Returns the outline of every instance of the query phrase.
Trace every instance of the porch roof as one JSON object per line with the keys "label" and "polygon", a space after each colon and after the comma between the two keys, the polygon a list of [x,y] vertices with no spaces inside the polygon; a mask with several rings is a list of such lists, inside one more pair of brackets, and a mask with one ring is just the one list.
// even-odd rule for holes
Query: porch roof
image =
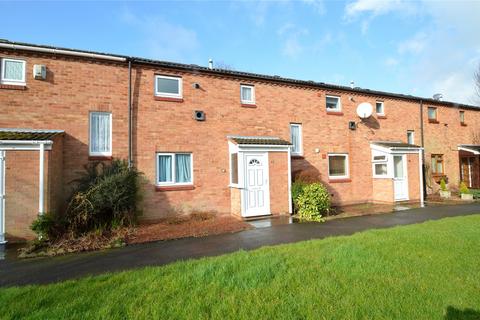
{"label": "porch roof", "polygon": [[395,141],[375,141],[377,142],[372,142],[373,145],[376,145],[384,148],[393,149],[420,149],[421,147],[417,145],[406,143]]}
{"label": "porch roof", "polygon": [[285,140],[278,137],[256,136],[228,136],[229,139],[233,142],[239,145],[267,145],[284,146],[288,146],[292,144],[290,142]]}
{"label": "porch roof", "polygon": [[470,152],[476,155],[480,155],[480,145],[471,145],[463,144],[465,145],[459,145],[457,149],[465,151]]}
{"label": "porch roof", "polygon": [[54,136],[59,135],[64,133],[64,130],[36,129],[14,128],[0,128],[0,141],[40,141],[51,140]]}

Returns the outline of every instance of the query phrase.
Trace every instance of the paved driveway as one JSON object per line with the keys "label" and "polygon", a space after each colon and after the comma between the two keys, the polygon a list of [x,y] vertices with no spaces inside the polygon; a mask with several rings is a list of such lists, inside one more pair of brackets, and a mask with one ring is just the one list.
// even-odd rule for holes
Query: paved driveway
{"label": "paved driveway", "polygon": [[85,253],[52,258],[44,258],[21,260],[8,260],[0,261],[0,286],[6,286],[32,284],[43,284],[113,271],[118,271],[147,266],[156,266],[187,259],[219,255],[236,251],[241,249],[250,250],[264,246],[295,242],[312,239],[319,239],[332,236],[347,235],[370,229],[386,228],[395,226],[412,224],[449,217],[468,215],[480,213],[480,204],[465,204],[465,205],[429,207],[413,209],[391,213],[332,220],[325,223],[306,223],[274,226],[270,228],[255,229],[232,234],[227,234],[197,238],[191,238],[134,245],[122,248],[100,252]]}

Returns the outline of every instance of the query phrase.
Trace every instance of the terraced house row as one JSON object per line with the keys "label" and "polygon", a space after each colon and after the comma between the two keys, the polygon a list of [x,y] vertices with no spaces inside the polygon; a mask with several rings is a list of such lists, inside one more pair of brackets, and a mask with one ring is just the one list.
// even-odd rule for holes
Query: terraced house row
{"label": "terraced house row", "polygon": [[[290,190],[292,180],[301,172],[313,173],[329,188],[334,203],[338,205],[372,202],[423,201],[424,195],[436,192],[441,177],[448,179],[450,188],[454,190],[462,179],[472,188],[480,188],[479,137],[480,111],[475,106],[398,94],[242,72],[123,56],[6,41],[2,40],[0,46],[0,240],[33,237],[28,227],[40,212],[54,211],[61,212],[65,207],[71,181],[92,161],[109,161],[113,158],[126,159],[144,173],[148,183],[144,186],[143,219],[153,220],[174,214],[184,214],[194,210],[233,214],[243,217],[292,213]],[[368,106],[374,107],[371,116]]]}

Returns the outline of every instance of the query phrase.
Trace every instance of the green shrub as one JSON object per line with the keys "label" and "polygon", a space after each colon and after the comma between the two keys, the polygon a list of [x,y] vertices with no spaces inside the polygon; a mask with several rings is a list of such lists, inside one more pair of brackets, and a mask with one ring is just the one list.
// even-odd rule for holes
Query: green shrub
{"label": "green shrub", "polygon": [[473,198],[476,199],[480,199],[480,189],[472,189],[468,190],[473,194]]}
{"label": "green shrub", "polygon": [[444,178],[441,178],[440,185],[441,190],[444,191],[448,191],[446,184],[446,182]]}
{"label": "green shrub", "polygon": [[110,165],[100,162],[88,164],[85,168],[85,173],[78,179],[74,181],[76,186],[69,202],[65,217],[66,217],[67,230],[77,235],[93,230],[103,230],[107,231],[117,227],[130,225],[136,222],[138,214],[138,204],[140,193],[140,173],[134,168],[128,168],[126,161],[117,160],[113,160]]}
{"label": "green shrub", "polygon": [[460,194],[470,194],[470,191],[464,181],[463,180],[460,184],[459,189]]}
{"label": "green shrub", "polygon": [[50,213],[44,213],[40,215],[34,220],[30,227],[38,236],[39,239],[45,240],[52,240],[59,236],[62,232],[62,226],[58,218],[54,214]]}
{"label": "green shrub", "polygon": [[298,216],[302,219],[313,221],[321,221],[325,220],[322,217],[327,214],[330,210],[331,203],[330,199],[330,195],[328,191],[325,186],[320,183],[313,183],[304,187],[302,192],[299,196],[297,200],[298,208]]}
{"label": "green shrub", "polygon": [[308,184],[302,181],[296,181],[292,183],[291,188],[291,193],[294,206],[294,211],[297,212],[298,210],[298,199],[301,194],[302,194],[304,189]]}

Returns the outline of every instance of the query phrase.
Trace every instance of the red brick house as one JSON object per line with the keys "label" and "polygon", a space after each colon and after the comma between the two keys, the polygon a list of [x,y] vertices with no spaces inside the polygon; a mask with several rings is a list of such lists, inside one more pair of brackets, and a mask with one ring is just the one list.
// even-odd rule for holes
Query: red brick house
{"label": "red brick house", "polygon": [[[242,217],[292,213],[290,188],[294,174],[304,171],[313,172],[326,184],[336,205],[372,202],[423,201],[424,191],[435,192],[438,177],[447,176],[452,187],[468,178],[474,188],[478,180],[478,150],[476,136],[480,112],[473,106],[397,94],[220,69],[46,46],[0,41],[0,106],[0,242],[4,236],[26,238],[33,237],[29,226],[38,213],[63,210],[69,191],[69,184],[89,161],[109,161],[113,157],[126,159],[145,174],[143,219],[150,220],[193,211],[210,211],[235,214]],[[373,114],[363,119],[357,114],[358,105],[366,103],[373,107]],[[426,186],[422,182],[424,161],[429,168]]]}

